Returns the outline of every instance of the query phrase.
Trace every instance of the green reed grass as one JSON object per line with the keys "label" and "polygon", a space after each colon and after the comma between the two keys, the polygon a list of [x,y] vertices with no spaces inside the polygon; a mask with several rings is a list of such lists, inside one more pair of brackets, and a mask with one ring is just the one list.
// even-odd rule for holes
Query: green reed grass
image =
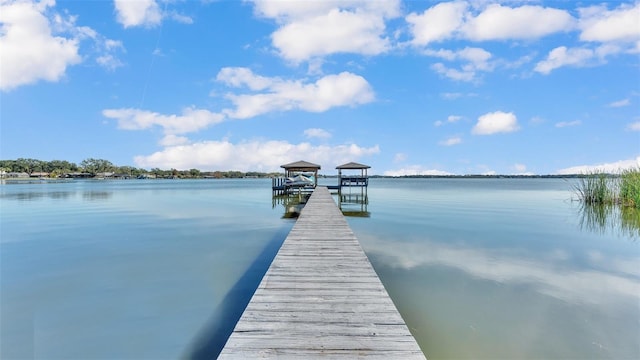
{"label": "green reed grass", "polygon": [[574,191],[577,195],[579,200],[588,205],[621,205],[627,207],[633,207],[640,208],[640,168],[626,169],[619,176],[615,176],[601,172],[593,172],[579,179],[578,183],[574,187]]}
{"label": "green reed grass", "polygon": [[622,172],[620,180],[619,191],[619,200],[624,206],[633,207],[640,209],[640,167],[633,169],[629,169]]}
{"label": "green reed grass", "polygon": [[620,175],[616,176],[600,172],[591,173],[579,179],[574,188],[579,200],[583,202],[581,227],[594,231],[597,230],[604,231],[608,228],[615,229],[635,238],[640,237],[640,167],[622,171]]}
{"label": "green reed grass", "polygon": [[591,173],[579,179],[578,183],[574,186],[574,190],[577,195],[579,200],[588,205],[602,204],[603,205],[615,204],[618,200],[617,192],[618,184],[618,179],[608,174],[599,172]]}

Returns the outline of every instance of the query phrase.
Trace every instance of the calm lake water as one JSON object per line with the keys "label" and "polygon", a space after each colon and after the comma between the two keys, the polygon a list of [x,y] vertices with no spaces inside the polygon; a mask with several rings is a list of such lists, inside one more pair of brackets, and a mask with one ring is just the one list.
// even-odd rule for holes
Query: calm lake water
{"label": "calm lake water", "polygon": [[[285,207],[271,201],[270,180],[166,180],[93,181],[0,185],[0,358],[130,359],[153,358],[185,358],[202,359],[215,357],[295,220],[283,218]],[[559,179],[371,179],[367,205],[348,206],[353,211],[367,211],[368,217],[348,217],[350,224],[390,294],[428,358],[640,358],[640,241],[637,231],[616,224],[620,217],[614,215],[597,227],[571,199],[571,182]],[[336,179],[323,179],[327,185]]]}

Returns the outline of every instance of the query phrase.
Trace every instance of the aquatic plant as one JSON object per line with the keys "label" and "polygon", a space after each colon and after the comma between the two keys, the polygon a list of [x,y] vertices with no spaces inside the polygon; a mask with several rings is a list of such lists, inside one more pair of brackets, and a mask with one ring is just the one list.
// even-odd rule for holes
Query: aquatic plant
{"label": "aquatic plant", "polygon": [[620,180],[619,191],[619,198],[622,205],[630,207],[640,208],[640,167],[633,169],[629,169],[622,172]]}
{"label": "aquatic plant", "polygon": [[574,191],[582,203],[582,212],[581,227],[593,231],[604,231],[608,228],[620,231],[634,238],[640,237],[640,168],[635,168],[622,171],[620,175],[616,176],[600,172],[591,173],[579,179],[574,187]]}
{"label": "aquatic plant", "polygon": [[580,178],[576,185],[574,185],[574,190],[580,200],[585,204],[591,205],[596,204],[613,204],[617,202],[617,178],[602,172],[594,172]]}
{"label": "aquatic plant", "polygon": [[581,178],[574,187],[574,191],[578,197],[579,200],[588,205],[621,205],[627,207],[633,207],[640,208],[640,168],[623,170],[619,176],[612,175],[602,172],[595,172],[588,174]]}

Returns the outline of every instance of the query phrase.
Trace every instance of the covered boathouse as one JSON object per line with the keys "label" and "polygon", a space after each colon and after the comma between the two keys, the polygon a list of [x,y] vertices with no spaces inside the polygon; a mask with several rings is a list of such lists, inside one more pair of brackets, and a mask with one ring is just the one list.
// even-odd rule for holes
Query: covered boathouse
{"label": "covered boathouse", "polygon": [[[336,168],[338,171],[338,183],[340,187],[351,187],[355,186],[360,187],[368,187],[368,176],[367,171],[370,167],[370,166],[354,162],[350,162],[345,164],[337,166]],[[343,175],[342,172],[344,170],[360,170],[360,174],[350,175]]]}
{"label": "covered boathouse", "polygon": [[[369,178],[367,173],[370,166],[354,162],[350,162],[345,164],[337,166],[338,174],[338,185],[334,187],[329,188],[338,190],[338,205],[343,214],[347,216],[369,217],[368,206],[368,182]],[[343,171],[350,171],[351,174],[343,174]]]}
{"label": "covered boathouse", "polygon": [[285,178],[272,178],[272,189],[274,195],[284,195],[289,194],[295,191],[299,192],[304,190],[308,190],[312,191],[318,184],[318,171],[322,166],[302,160],[291,163],[282,165],[281,166],[285,171]]}

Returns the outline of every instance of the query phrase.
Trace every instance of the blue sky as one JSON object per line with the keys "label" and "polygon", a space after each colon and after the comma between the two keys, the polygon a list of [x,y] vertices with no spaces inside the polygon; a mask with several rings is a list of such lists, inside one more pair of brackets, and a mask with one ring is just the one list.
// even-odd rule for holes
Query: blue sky
{"label": "blue sky", "polygon": [[78,162],[90,157],[143,168],[260,171],[278,171],[281,164],[302,159],[323,165],[322,173],[333,174],[335,166],[352,160],[371,165],[373,174],[552,174],[573,173],[595,168],[614,170],[640,165],[640,1],[481,1],[290,1],[134,0],[60,1],[0,0],[0,159],[32,158]]}

